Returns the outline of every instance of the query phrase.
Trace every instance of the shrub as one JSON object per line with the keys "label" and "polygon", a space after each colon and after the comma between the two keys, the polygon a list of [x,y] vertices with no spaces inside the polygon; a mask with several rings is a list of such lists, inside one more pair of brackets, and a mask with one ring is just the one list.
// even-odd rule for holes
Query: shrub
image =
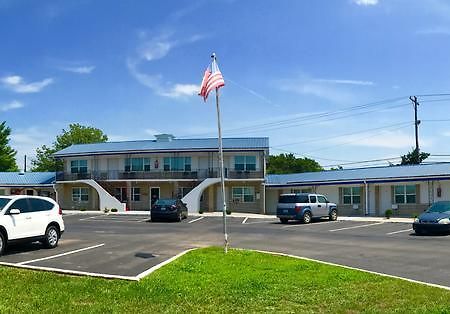
{"label": "shrub", "polygon": [[116,213],[117,211],[118,213],[118,209],[116,208],[112,208],[111,211],[112,212]]}
{"label": "shrub", "polygon": [[388,220],[392,215],[393,213],[392,209],[387,209],[385,212],[385,216]]}
{"label": "shrub", "polygon": [[85,208],[81,208],[78,210],[82,211],[86,211],[86,209]]}
{"label": "shrub", "polygon": [[231,209],[227,209],[226,212],[227,215],[231,215]]}
{"label": "shrub", "polygon": [[204,212],[202,209],[199,209],[198,213],[201,214],[205,213]]}
{"label": "shrub", "polygon": [[109,211],[109,209],[105,207],[104,209],[104,213],[108,213]]}

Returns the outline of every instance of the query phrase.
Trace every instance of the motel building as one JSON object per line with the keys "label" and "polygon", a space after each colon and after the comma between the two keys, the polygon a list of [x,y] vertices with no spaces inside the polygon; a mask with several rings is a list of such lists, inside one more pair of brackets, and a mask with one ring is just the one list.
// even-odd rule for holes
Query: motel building
{"label": "motel building", "polygon": [[326,195],[329,201],[337,204],[339,216],[384,216],[385,210],[392,209],[394,216],[412,217],[421,213],[432,203],[437,201],[450,200],[450,163],[438,163],[434,164],[428,164],[404,166],[392,166],[316,172],[280,175],[268,175],[266,181],[266,214],[275,214],[279,195],[283,193],[290,193],[311,192]]}
{"label": "motel building", "polygon": [[[57,173],[55,188],[57,192],[57,200],[63,209],[97,210],[114,209],[118,211],[149,210],[158,198],[181,198],[187,205],[189,212],[210,211],[222,210],[223,204],[221,196],[219,163],[217,138],[191,139],[178,139],[169,134],[159,134],[152,140],[113,142],[73,145],[55,153],[54,157],[63,160],[64,171]],[[223,143],[227,207],[234,212],[265,213],[265,191],[264,187],[266,159],[269,152],[269,139],[264,138],[224,138]]]}

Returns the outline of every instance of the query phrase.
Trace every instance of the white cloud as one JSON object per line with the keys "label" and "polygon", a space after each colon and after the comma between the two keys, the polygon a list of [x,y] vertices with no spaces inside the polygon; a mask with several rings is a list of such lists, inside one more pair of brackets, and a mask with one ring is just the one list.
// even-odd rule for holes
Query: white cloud
{"label": "white cloud", "polygon": [[370,6],[377,5],[379,1],[377,0],[353,0],[354,3],[358,5],[365,6]]}
{"label": "white cloud", "polygon": [[172,83],[164,82],[162,74],[151,74],[145,73],[140,70],[140,65],[146,62],[152,62],[166,57],[173,48],[187,44],[193,43],[203,39],[206,36],[199,34],[195,34],[182,39],[173,39],[173,33],[168,32],[164,32],[149,39],[146,31],[139,31],[138,36],[141,42],[137,49],[137,58],[127,58],[127,66],[130,73],[138,82],[154,91],[157,94],[164,97],[174,98],[174,99],[192,96],[197,94],[199,90],[199,85],[193,84]]}
{"label": "white cloud", "polygon": [[55,81],[51,78],[47,78],[41,81],[34,82],[30,83],[26,83],[21,76],[15,75],[11,76],[4,77],[0,80],[3,84],[3,86],[17,93],[35,93],[39,92],[47,86],[53,83]]}
{"label": "white cloud", "polygon": [[12,102],[0,105],[0,111],[4,112],[12,110],[17,109],[24,107],[23,103],[22,103],[18,101],[12,101]]}
{"label": "white cloud", "polygon": [[127,65],[131,75],[140,83],[145,86],[153,90],[157,94],[161,96],[172,98],[181,98],[198,94],[199,89],[199,85],[191,84],[181,84],[177,83],[172,86],[166,86],[169,84],[164,84],[163,81],[162,76],[158,74],[151,75],[141,72],[138,68],[136,62],[128,60]]}
{"label": "white cloud", "polygon": [[74,73],[81,74],[90,74],[95,68],[95,66],[79,66],[77,67],[64,67],[60,68],[61,70]]}
{"label": "white cloud", "polygon": [[445,131],[447,132],[442,133],[443,136],[450,137],[450,131]]}
{"label": "white cloud", "polygon": [[371,81],[356,80],[340,79],[315,79],[312,81],[316,82],[334,84],[352,85],[371,86],[375,85],[375,83]]}
{"label": "white cloud", "polygon": [[423,29],[416,31],[416,34],[419,35],[450,35],[450,29],[449,27],[435,26],[437,27],[432,27]]}

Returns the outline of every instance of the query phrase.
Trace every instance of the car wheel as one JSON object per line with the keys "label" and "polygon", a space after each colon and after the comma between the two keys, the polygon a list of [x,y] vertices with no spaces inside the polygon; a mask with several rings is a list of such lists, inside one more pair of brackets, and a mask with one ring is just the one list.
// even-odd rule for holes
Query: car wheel
{"label": "car wheel", "polygon": [[284,218],[280,218],[280,222],[283,224],[287,224],[288,223],[288,219]]}
{"label": "car wheel", "polygon": [[0,232],[0,256],[3,255],[4,252],[6,247],[6,238],[2,232]]}
{"label": "car wheel", "polygon": [[336,221],[337,219],[337,212],[336,210],[332,210],[329,215],[329,220],[332,221]]}
{"label": "car wheel", "polygon": [[309,224],[311,221],[311,217],[312,219],[311,213],[308,211],[307,211],[303,214],[302,218],[302,222],[305,224]]}
{"label": "car wheel", "polygon": [[48,248],[53,248],[57,247],[59,239],[59,233],[58,228],[52,225],[48,227],[45,233],[44,245]]}

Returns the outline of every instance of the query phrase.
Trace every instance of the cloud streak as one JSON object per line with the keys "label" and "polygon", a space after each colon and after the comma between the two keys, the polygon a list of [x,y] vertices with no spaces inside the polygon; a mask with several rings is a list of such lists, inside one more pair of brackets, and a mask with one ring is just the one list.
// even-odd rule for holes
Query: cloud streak
{"label": "cloud streak", "polygon": [[160,74],[148,74],[140,70],[140,65],[146,62],[153,62],[161,59],[167,56],[171,50],[182,45],[194,43],[205,38],[203,35],[198,34],[182,39],[173,39],[173,33],[165,32],[148,40],[146,32],[140,32],[139,36],[142,42],[137,49],[137,58],[127,58],[127,67],[130,73],[138,82],[154,91],[157,95],[170,98],[177,99],[192,96],[197,94],[199,90],[199,85],[194,84],[168,83],[164,82],[163,76]]}
{"label": "cloud streak", "polygon": [[12,101],[12,102],[1,105],[0,106],[0,111],[2,112],[6,112],[11,110],[18,109],[24,107],[24,104],[18,101]]}
{"label": "cloud streak", "polygon": [[14,92],[19,93],[38,93],[46,87],[54,82],[53,78],[47,78],[43,80],[30,83],[26,83],[22,77],[17,75],[8,76],[4,77],[0,80],[4,87]]}
{"label": "cloud streak", "polygon": [[90,74],[95,68],[95,66],[79,66],[77,67],[61,67],[60,69],[64,71],[69,72],[80,74]]}
{"label": "cloud streak", "polygon": [[377,5],[379,1],[377,0],[353,0],[353,4],[354,3],[361,6],[372,6]]}

